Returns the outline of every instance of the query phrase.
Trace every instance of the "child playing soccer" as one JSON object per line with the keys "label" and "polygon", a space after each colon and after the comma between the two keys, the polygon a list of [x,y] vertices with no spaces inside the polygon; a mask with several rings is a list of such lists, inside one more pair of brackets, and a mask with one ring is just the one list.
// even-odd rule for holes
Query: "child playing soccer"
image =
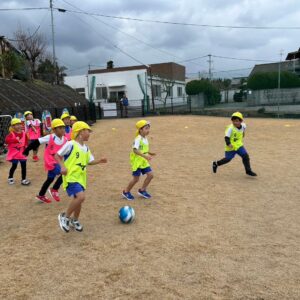
{"label": "child playing soccer", "polygon": [[65,126],[65,136],[69,142],[71,139],[72,128],[70,124],[70,115],[68,113],[64,113],[63,115],[62,113],[61,120],[64,122]]}
{"label": "child playing soccer", "polygon": [[252,171],[250,164],[250,159],[248,154],[246,150],[243,145],[243,139],[245,135],[245,131],[246,127],[245,123],[243,123],[243,115],[239,112],[233,113],[231,118],[232,124],[227,127],[225,133],[225,157],[218,161],[214,161],[212,165],[213,172],[216,173],[219,166],[229,163],[235,156],[237,153],[241,157],[245,168],[246,174],[250,176],[257,176],[257,174]]}
{"label": "child playing soccer", "polygon": [[72,115],[70,117],[70,126],[73,127],[73,126],[78,120],[76,116]]}
{"label": "child playing soccer", "polygon": [[89,125],[82,121],[78,121],[73,125],[72,140],[68,142],[59,150],[55,156],[56,161],[60,164],[61,172],[63,175],[63,186],[69,196],[73,197],[66,211],[58,215],[59,225],[64,232],[69,232],[70,226],[74,227],[76,231],[82,231],[84,226],[78,221],[82,205],[85,199],[85,192],[87,184],[87,173],[86,169],[87,165],[94,165],[107,162],[106,158],[95,160],[89,149],[85,144],[89,139],[91,129],[90,129]]}
{"label": "child playing soccer", "polygon": [[10,171],[9,170],[8,183],[11,185],[15,183],[13,177],[14,173],[20,161],[21,167],[21,173],[22,177],[21,184],[24,185],[29,185],[30,181],[26,177],[26,165],[27,157],[22,154],[27,144],[27,137],[25,133],[22,129],[22,124],[20,119],[15,118],[11,120],[10,133],[6,136],[5,141],[7,145],[8,149],[6,160],[11,162],[12,164]]}
{"label": "child playing soccer", "polygon": [[[46,144],[44,155],[44,163],[46,171],[48,172],[46,181],[43,184],[39,193],[36,197],[37,200],[44,203],[49,203],[52,201],[46,195],[47,190],[52,198],[59,203],[60,199],[58,191],[62,183],[62,178],[60,166],[53,157],[67,142],[65,135],[65,125],[61,119],[54,119],[51,124],[52,129],[53,133],[46,136],[40,138],[28,146],[24,151],[24,155],[28,155],[30,150],[35,149],[33,148],[42,144]],[[52,183],[57,176],[58,177],[52,188],[49,188]]]}
{"label": "child playing soccer", "polygon": [[154,176],[151,168],[149,162],[155,154],[149,151],[149,143],[147,137],[150,131],[150,122],[145,120],[141,120],[136,123],[137,132],[136,130],[136,137],[134,141],[130,155],[130,159],[132,170],[132,175],[133,177],[124,191],[123,190],[122,196],[128,200],[134,200],[134,196],[130,192],[131,190],[139,180],[141,173],[142,175],[146,174],[146,177],[141,189],[138,190],[138,194],[143,197],[147,199],[151,198],[151,196],[146,190]]}
{"label": "child playing soccer", "polygon": [[[39,119],[35,119],[33,118],[33,114],[31,111],[27,111],[24,113],[25,121],[25,130],[27,134],[29,141],[29,143],[32,143],[41,137],[41,128],[42,124],[40,120]],[[35,147],[34,149],[33,147],[33,161],[37,162],[39,159],[37,155],[39,147]]]}

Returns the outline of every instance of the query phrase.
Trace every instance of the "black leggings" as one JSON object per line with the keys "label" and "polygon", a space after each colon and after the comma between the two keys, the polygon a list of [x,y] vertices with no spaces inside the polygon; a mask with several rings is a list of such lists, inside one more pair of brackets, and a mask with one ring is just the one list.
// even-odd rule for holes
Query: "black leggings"
{"label": "black leggings", "polygon": [[[39,196],[44,196],[46,193],[49,187],[53,181],[54,181],[55,177],[52,178],[48,177],[44,183],[39,193]],[[54,190],[58,190],[60,187],[62,183],[62,175],[60,175],[57,179],[54,185],[53,184],[53,188]]]}
{"label": "black leggings", "polygon": [[[26,161],[20,161],[21,166],[21,170],[22,180],[26,179],[26,171],[27,173],[26,166]],[[16,170],[18,165],[18,161],[14,161],[13,163],[12,161],[12,165],[9,172],[9,177],[7,178],[13,178],[15,170]]]}

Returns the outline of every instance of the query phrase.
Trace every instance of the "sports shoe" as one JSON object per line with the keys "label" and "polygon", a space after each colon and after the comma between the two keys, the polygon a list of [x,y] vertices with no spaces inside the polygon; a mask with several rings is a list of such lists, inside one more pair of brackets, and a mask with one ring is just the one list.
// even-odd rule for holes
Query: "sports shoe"
{"label": "sports shoe", "polygon": [[65,217],[65,213],[62,213],[58,215],[59,227],[60,225],[61,230],[62,230],[67,233],[70,229],[69,224],[69,218]]}
{"label": "sports shoe", "polygon": [[28,184],[29,186],[31,182],[29,180],[25,179],[24,178],[21,182],[21,184],[27,186]]}
{"label": "sports shoe", "polygon": [[257,176],[257,174],[251,170],[249,171],[247,171],[246,174],[250,176]]}
{"label": "sports shoe", "polygon": [[127,192],[123,191],[122,195],[125,199],[130,200],[128,201],[134,200],[134,196],[129,192]]}
{"label": "sports shoe", "polygon": [[70,226],[74,228],[75,230],[80,232],[83,231],[83,227],[78,220],[74,219],[71,219],[70,222]]}
{"label": "sports shoe", "polygon": [[217,173],[217,170],[218,166],[216,161],[213,161],[212,166],[213,173]]}
{"label": "sports shoe", "polygon": [[38,195],[34,198],[37,200],[44,203],[51,203],[51,200],[47,197],[45,195],[43,196]]}
{"label": "sports shoe", "polygon": [[8,178],[8,183],[9,185],[13,185],[15,182],[13,178]]}
{"label": "sports shoe", "polygon": [[143,191],[140,189],[139,188],[138,193],[139,195],[147,199],[151,198],[151,196],[149,193],[148,194],[146,190],[144,191]]}
{"label": "sports shoe", "polygon": [[36,154],[34,157],[33,155],[33,160],[34,162],[38,162],[39,160],[39,158]]}
{"label": "sports shoe", "polygon": [[60,199],[58,191],[52,188],[49,188],[48,191],[50,195],[55,201],[59,202],[61,199]]}

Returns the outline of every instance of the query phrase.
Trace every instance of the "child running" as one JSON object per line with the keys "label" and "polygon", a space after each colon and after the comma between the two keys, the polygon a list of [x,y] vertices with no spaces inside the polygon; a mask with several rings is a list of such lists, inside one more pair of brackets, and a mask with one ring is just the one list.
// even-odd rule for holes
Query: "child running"
{"label": "child running", "polygon": [[250,164],[250,158],[246,150],[243,145],[243,139],[245,135],[246,125],[243,121],[243,115],[239,112],[233,113],[231,118],[232,124],[227,127],[225,133],[225,157],[218,161],[214,161],[212,165],[213,172],[216,173],[219,166],[229,163],[235,156],[237,153],[241,157],[245,168],[246,174],[250,176],[257,176],[257,174],[252,171]]}
{"label": "child running", "polygon": [[149,151],[149,143],[147,137],[150,132],[150,122],[145,120],[141,120],[136,123],[137,132],[136,130],[136,137],[134,141],[130,155],[130,161],[132,169],[132,175],[133,177],[124,191],[123,190],[122,196],[128,200],[134,200],[134,196],[130,193],[132,189],[139,180],[141,173],[142,175],[147,174],[143,184],[141,189],[138,190],[138,194],[143,197],[147,199],[151,198],[151,196],[146,190],[154,176],[151,168],[149,162],[156,154]]}
{"label": "child running", "polygon": [[[46,181],[43,184],[39,193],[36,197],[37,200],[44,203],[51,203],[51,199],[46,196],[47,189],[53,199],[58,202],[60,201],[59,193],[58,191],[62,183],[62,178],[60,165],[55,160],[54,156],[67,142],[65,135],[65,126],[64,122],[60,119],[54,119],[51,124],[51,126],[53,133],[46,136],[40,138],[28,146],[24,151],[24,155],[28,156],[30,150],[35,149],[33,148],[42,144],[46,144],[44,155],[44,165],[47,172],[48,172]],[[57,176],[58,177],[52,188],[49,188],[52,183]]]}
{"label": "child running", "polygon": [[[29,144],[32,143],[41,137],[41,128],[42,124],[40,120],[39,119],[35,119],[33,118],[33,114],[31,111],[27,111],[24,113],[25,121],[25,131],[27,134],[29,140]],[[39,158],[37,154],[38,152],[38,148],[40,147],[36,146],[38,147],[33,148],[33,161],[36,162],[40,159]]]}
{"label": "child running", "polygon": [[61,120],[64,122],[65,126],[65,136],[69,142],[71,140],[72,126],[71,128],[70,121],[71,117],[70,116],[68,113],[64,113],[63,115],[62,113]]}
{"label": "child running", "polygon": [[73,125],[72,136],[72,140],[68,142],[59,150],[55,156],[56,161],[60,164],[61,172],[63,175],[63,186],[67,193],[72,199],[66,211],[58,215],[59,225],[64,232],[69,232],[71,225],[77,231],[81,232],[83,228],[78,219],[81,211],[82,205],[86,197],[85,192],[87,185],[87,173],[86,169],[87,165],[94,165],[107,162],[106,158],[95,160],[89,149],[84,143],[89,140],[91,130],[88,124],[79,120]]}
{"label": "child running", "polygon": [[17,118],[13,118],[11,121],[10,133],[6,136],[5,141],[7,145],[8,149],[6,160],[12,163],[9,173],[8,180],[8,184],[12,185],[15,183],[14,178],[14,173],[17,168],[19,161],[21,166],[21,174],[22,178],[21,183],[23,185],[29,185],[30,181],[26,177],[26,171],[27,173],[26,167],[27,157],[22,154],[27,144],[27,137],[25,133],[22,128],[22,124],[21,120]]}

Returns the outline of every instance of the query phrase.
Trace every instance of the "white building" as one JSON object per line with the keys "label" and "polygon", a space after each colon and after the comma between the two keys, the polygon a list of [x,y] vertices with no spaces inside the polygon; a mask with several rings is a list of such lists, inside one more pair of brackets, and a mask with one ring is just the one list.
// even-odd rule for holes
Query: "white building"
{"label": "white building", "polygon": [[65,83],[89,99],[91,95],[94,102],[118,102],[125,93],[131,106],[140,106],[143,99],[147,100],[151,104],[153,99],[156,105],[164,105],[165,98],[167,103],[172,103],[174,104],[186,101],[185,86],[185,67],[175,63],[162,63],[160,64],[153,64],[149,66],[144,65],[124,67],[90,70],[87,75],[69,76],[65,77]]}

